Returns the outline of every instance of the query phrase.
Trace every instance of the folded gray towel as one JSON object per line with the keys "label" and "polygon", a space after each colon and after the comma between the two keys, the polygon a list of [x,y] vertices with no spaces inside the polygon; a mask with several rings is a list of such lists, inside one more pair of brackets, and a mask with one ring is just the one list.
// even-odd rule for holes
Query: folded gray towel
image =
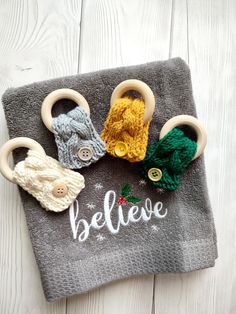
{"label": "folded gray towel", "polygon": [[[117,158],[113,158],[107,154],[96,163],[79,171],[85,178],[85,187],[69,210],[59,213],[46,212],[34,198],[21,189],[20,190],[34,251],[39,268],[46,298],[50,301],[78,293],[82,293],[111,281],[135,275],[168,272],[186,272],[213,266],[217,257],[216,234],[207,190],[203,156],[192,162],[183,176],[180,188],[173,192],[158,193],[155,187],[147,184],[139,175],[136,164]],[[40,113],[42,101],[51,91],[61,88],[71,88],[80,92],[90,104],[91,118],[97,131],[102,132],[104,122],[109,110],[109,103],[112,91],[121,81],[132,78],[142,80],[150,86],[154,93],[156,101],[156,107],[149,131],[149,147],[156,140],[163,124],[174,115],[185,114],[196,116],[189,68],[181,59],[177,58],[166,61],[155,62],[137,66],[125,67],[45,81],[6,91],[3,97],[3,101],[10,137],[27,136],[39,142],[50,156],[57,158],[57,150],[53,134],[47,130],[41,120]],[[14,154],[15,163],[23,159],[25,150],[17,150]],[[123,202],[124,194],[130,202]]]}

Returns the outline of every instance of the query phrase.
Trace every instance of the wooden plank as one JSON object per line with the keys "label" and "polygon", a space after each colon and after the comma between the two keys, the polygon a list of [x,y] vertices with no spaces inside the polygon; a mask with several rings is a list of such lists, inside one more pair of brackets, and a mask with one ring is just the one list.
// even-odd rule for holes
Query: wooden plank
{"label": "wooden plank", "polygon": [[167,59],[169,51],[171,12],[171,0],[164,1],[158,0],[129,0],[131,1],[121,0],[108,1],[104,0],[100,1],[86,0],[84,4],[81,35],[81,51],[79,68],[80,72],[86,72],[126,65],[140,64],[146,62]]}
{"label": "wooden plank", "polygon": [[171,29],[170,39],[169,52],[169,57],[172,58],[176,57],[180,57],[188,63],[188,26],[187,5],[187,1],[185,0],[179,0],[177,1],[173,0],[172,3]]}
{"label": "wooden plank", "polygon": [[[219,259],[217,261],[215,269],[209,271],[203,286],[205,295],[202,290],[198,291],[198,297],[203,301],[205,313],[233,313],[232,309],[236,307],[235,298],[231,297],[236,294],[236,276],[235,261],[236,257],[235,242],[236,235],[235,224],[236,219],[235,204],[236,187],[234,181],[236,173],[235,160],[236,143],[234,139],[236,134],[235,126],[236,112],[236,93],[235,89],[236,81],[235,73],[236,67],[235,53],[236,49],[236,19],[236,2],[232,0],[226,1],[222,0],[205,2],[201,0],[198,5],[192,0],[189,3],[189,47],[189,60],[193,75],[193,85],[195,89],[195,98],[199,108],[198,112],[200,117],[206,125],[209,133],[209,141],[206,153],[207,176],[209,184],[209,191],[213,208],[218,236]],[[203,312],[203,306],[199,303],[198,310]]]}
{"label": "wooden plank", "polygon": [[137,277],[131,279],[126,279],[112,283],[88,293],[80,296],[75,296],[67,300],[67,313],[92,314],[94,313],[99,314],[127,314],[125,313],[151,314],[153,287],[153,275]]}
{"label": "wooden plank", "polygon": [[[235,137],[236,101],[236,95],[235,88],[236,80],[235,76],[236,62],[234,57],[236,49],[236,37],[235,28],[236,5],[235,1],[212,0],[208,1],[202,0],[197,1],[188,0],[186,7],[185,1],[175,1],[175,9],[173,14],[174,22],[180,24],[173,29],[173,44],[171,54],[177,50],[187,62],[189,56],[189,63],[191,70],[194,94],[199,117],[206,126],[208,133],[208,143],[205,155],[209,191],[218,234],[218,241],[219,257],[214,268],[181,275],[163,275],[157,277],[155,289],[155,313],[220,313],[235,313],[236,305],[234,296],[236,292],[236,279],[235,260],[236,256],[235,245],[236,233],[235,229],[236,213],[234,208],[236,191],[234,180],[236,173],[234,158],[236,149]],[[186,48],[186,35],[187,33],[189,52]],[[176,27],[181,31],[176,33]],[[186,19],[188,28],[186,30]],[[183,22],[185,26],[181,29]],[[182,38],[181,42],[177,38]]]}
{"label": "wooden plank", "polygon": [[[73,74],[77,72],[78,64],[80,26],[81,1],[73,0],[68,1],[64,0],[55,1],[51,0],[36,1],[16,0],[6,1],[0,0],[0,96],[7,87],[17,86],[58,76]],[[1,177],[0,182],[1,193],[0,198],[1,207],[0,232],[0,313],[66,313],[66,301],[64,300],[50,304],[46,302],[42,290],[38,269],[34,258],[23,211],[16,186],[8,182]],[[0,118],[0,145],[8,139],[4,114],[1,105]]]}
{"label": "wooden plank", "polygon": [[[81,72],[88,72],[106,68],[143,63],[150,61],[168,58],[170,34],[171,6],[171,1],[153,0],[149,1],[141,0],[134,0],[128,1],[124,0],[104,1],[85,0],[83,5],[79,70]],[[67,310],[68,314],[77,313],[83,314],[87,313],[92,314],[141,313],[146,314],[151,313],[153,300],[153,275],[133,278],[110,284],[87,294],[80,296],[76,296],[67,300]]]}

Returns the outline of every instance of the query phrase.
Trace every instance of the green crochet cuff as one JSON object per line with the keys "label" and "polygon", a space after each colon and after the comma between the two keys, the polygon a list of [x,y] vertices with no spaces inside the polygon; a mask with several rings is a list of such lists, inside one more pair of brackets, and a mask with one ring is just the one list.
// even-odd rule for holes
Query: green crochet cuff
{"label": "green crochet cuff", "polygon": [[[182,175],[189,164],[192,160],[196,152],[197,148],[197,143],[184,135],[184,133],[179,129],[175,128],[167,133],[162,139],[155,142],[152,146],[148,148],[146,156],[144,160],[139,163],[139,167],[141,176],[149,183],[157,187],[162,189],[171,191],[175,190],[179,187]],[[154,177],[149,173],[151,169],[158,171],[158,176],[156,181],[155,179],[155,173],[153,173]]]}

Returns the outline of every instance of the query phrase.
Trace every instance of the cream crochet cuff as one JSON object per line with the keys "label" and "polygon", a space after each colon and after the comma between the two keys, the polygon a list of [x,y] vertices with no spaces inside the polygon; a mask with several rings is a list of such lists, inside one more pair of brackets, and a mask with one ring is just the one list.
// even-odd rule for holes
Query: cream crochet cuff
{"label": "cream crochet cuff", "polygon": [[17,163],[13,171],[14,180],[18,184],[25,190],[36,198],[40,203],[42,207],[49,211],[60,212],[68,208],[76,198],[79,193],[85,186],[83,176],[77,172],[64,168],[54,159],[48,156],[33,150],[29,150],[26,159]]}

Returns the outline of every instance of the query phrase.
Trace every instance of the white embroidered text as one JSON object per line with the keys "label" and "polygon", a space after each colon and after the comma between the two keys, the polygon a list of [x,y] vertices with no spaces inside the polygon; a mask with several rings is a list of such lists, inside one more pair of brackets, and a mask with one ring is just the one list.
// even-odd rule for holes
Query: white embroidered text
{"label": "white embroidered text", "polygon": [[[167,214],[167,210],[166,208],[162,214],[163,208],[163,202],[157,202],[153,205],[151,200],[147,197],[144,203],[144,206],[132,205],[125,214],[123,210],[122,205],[118,205],[116,201],[116,192],[111,190],[106,193],[104,200],[104,212],[97,212],[92,216],[90,224],[86,219],[80,218],[80,211],[79,204],[77,200],[71,205],[69,210],[70,222],[74,239],[77,239],[81,242],[85,241],[88,237],[90,233],[90,229],[93,228],[99,230],[105,227],[113,234],[117,234],[119,231],[121,226],[127,226],[131,223],[135,223],[141,220],[146,222],[150,220],[153,216],[158,219],[164,218]],[[114,211],[118,211],[116,215],[114,215]],[[114,217],[117,217],[115,222]]]}

